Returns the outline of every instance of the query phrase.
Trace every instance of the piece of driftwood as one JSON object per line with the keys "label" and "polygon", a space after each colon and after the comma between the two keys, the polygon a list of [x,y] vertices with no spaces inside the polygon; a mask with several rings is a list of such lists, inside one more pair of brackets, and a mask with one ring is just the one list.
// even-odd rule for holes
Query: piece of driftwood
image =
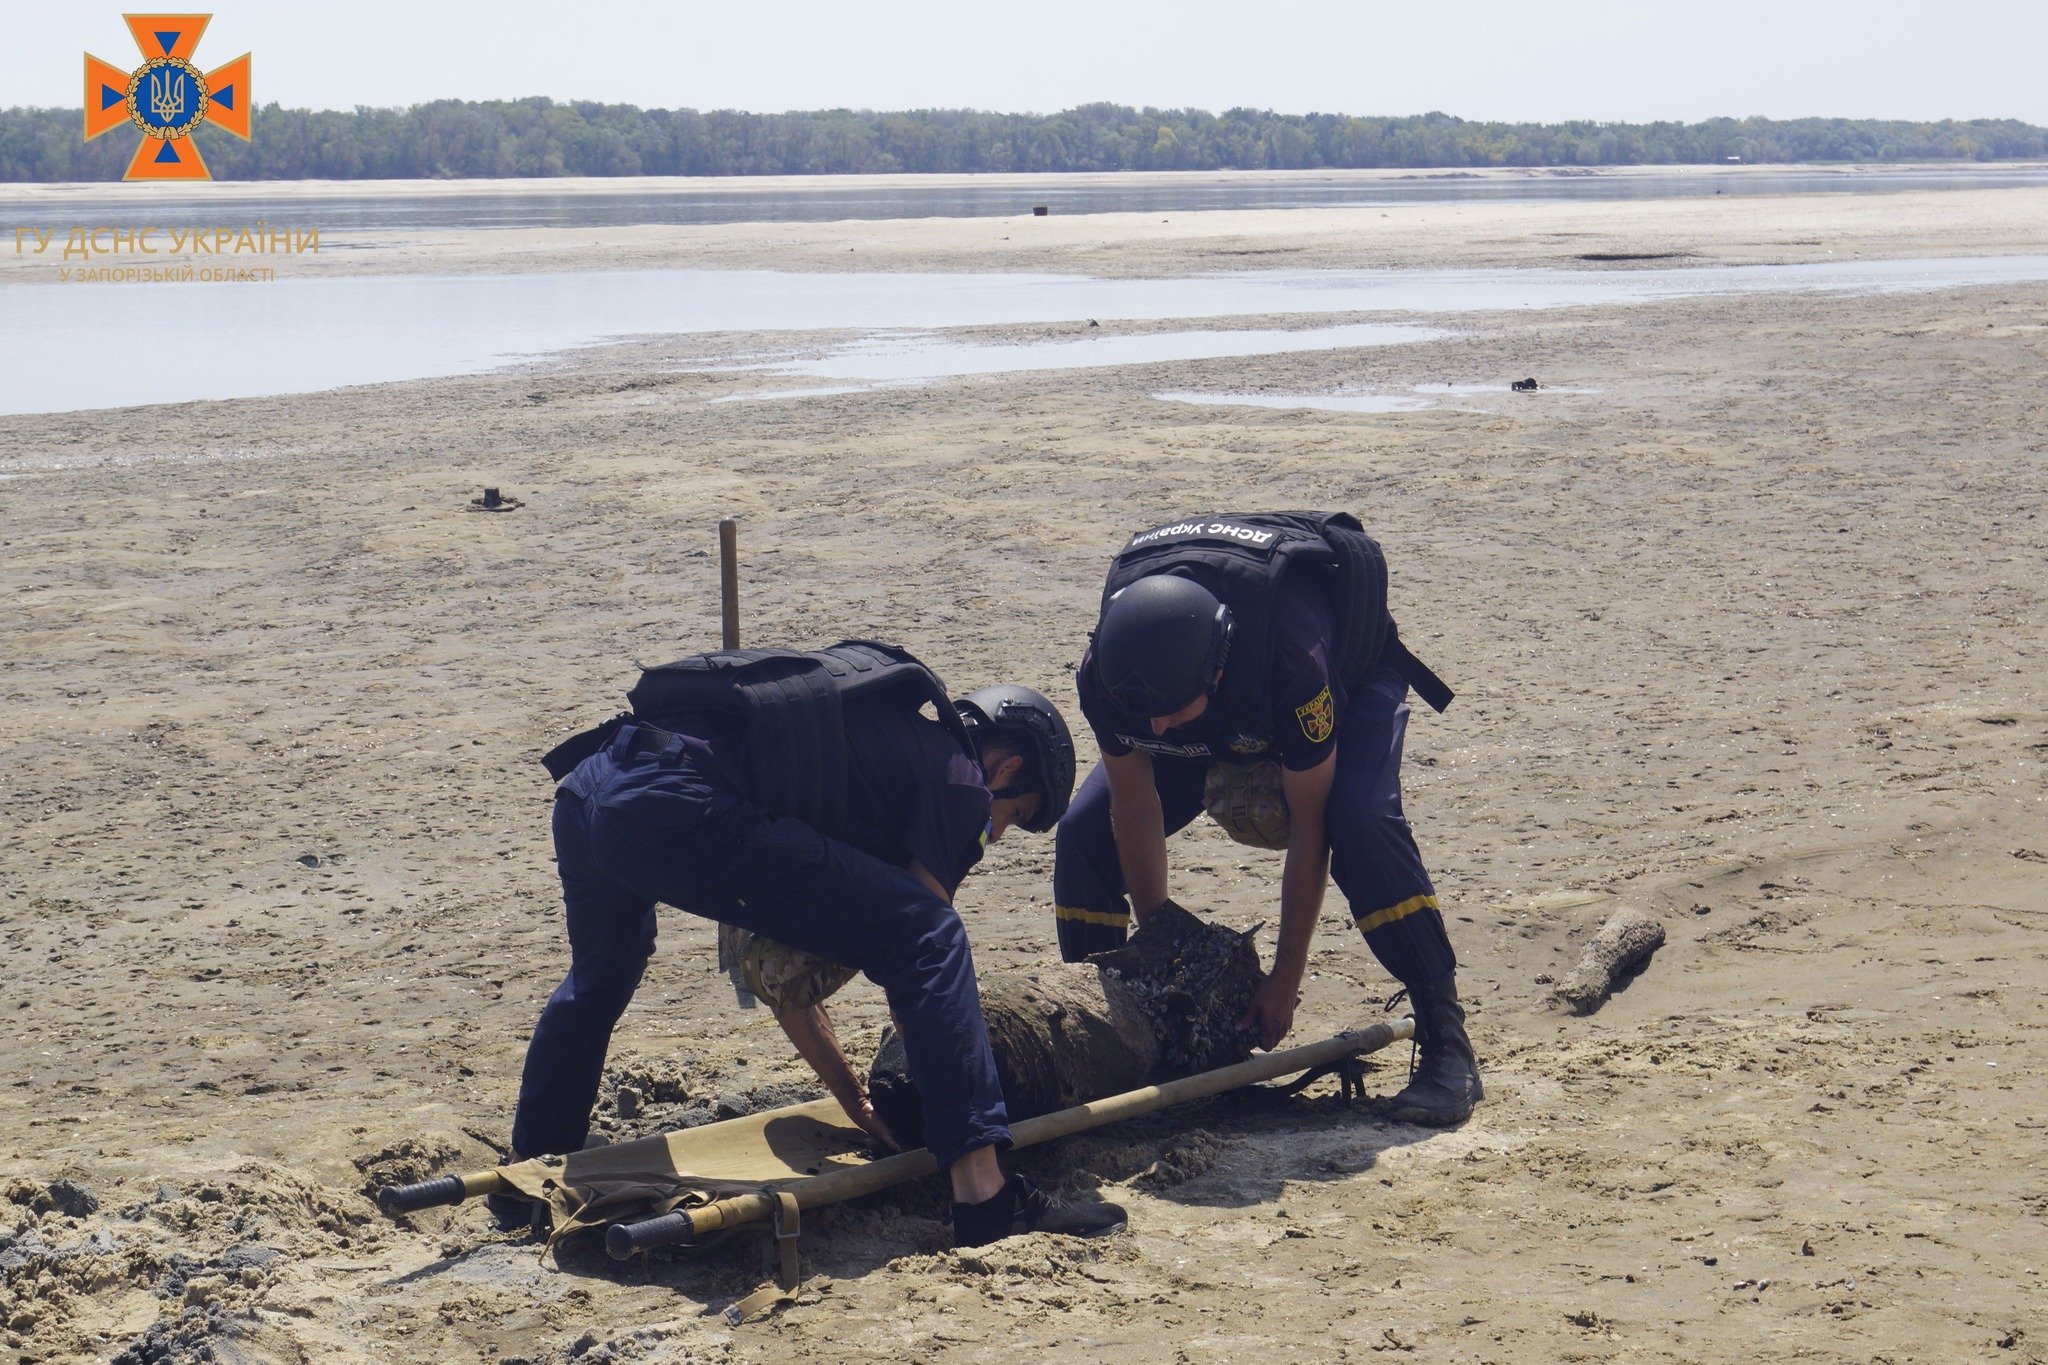
{"label": "piece of driftwood", "polygon": [[1554,991],[1557,1001],[1581,1015],[1595,1012],[1619,986],[1641,971],[1665,940],[1663,924],[1645,913],[1625,907],[1615,912],[1587,945],[1571,973]]}

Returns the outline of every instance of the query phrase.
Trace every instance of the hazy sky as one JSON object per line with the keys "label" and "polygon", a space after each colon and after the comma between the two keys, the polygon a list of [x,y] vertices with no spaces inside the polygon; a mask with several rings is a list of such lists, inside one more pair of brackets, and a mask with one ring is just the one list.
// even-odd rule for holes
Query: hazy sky
{"label": "hazy sky", "polygon": [[[1071,0],[979,4],[966,0],[790,0],[712,5],[641,0],[505,0],[468,4],[413,0],[255,0],[220,4],[196,58],[205,69],[252,50],[258,103],[337,108],[540,94],[664,107],[781,109],[961,107],[1048,112],[1097,99],[1139,105],[1403,114],[1439,109],[1470,118],[1644,120],[1738,115],[1936,118],[2002,116],[2048,125],[2048,0],[1691,0],[1353,0],[1349,3]],[[139,60],[120,15],[135,4],[0,0],[0,104],[78,105],[85,49],[125,69]]]}

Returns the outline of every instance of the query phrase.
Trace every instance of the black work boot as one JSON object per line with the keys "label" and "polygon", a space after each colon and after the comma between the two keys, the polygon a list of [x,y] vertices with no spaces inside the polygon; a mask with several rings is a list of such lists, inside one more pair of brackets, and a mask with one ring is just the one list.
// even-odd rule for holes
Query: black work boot
{"label": "black work boot", "polygon": [[1415,1019],[1416,1054],[1408,1085],[1388,1103],[1389,1115],[1399,1121],[1434,1127],[1454,1126],[1465,1121],[1483,1094],[1474,1053],[1464,1026],[1465,1014],[1457,998],[1454,973],[1432,981],[1408,986]]}
{"label": "black work boot", "polygon": [[1120,1206],[1106,1203],[1071,1205],[1053,1199],[1020,1176],[1012,1175],[997,1194],[977,1204],[952,1204],[955,1247],[982,1246],[1005,1237],[1030,1232],[1043,1232],[1091,1238],[1116,1231],[1126,1226],[1126,1214]]}

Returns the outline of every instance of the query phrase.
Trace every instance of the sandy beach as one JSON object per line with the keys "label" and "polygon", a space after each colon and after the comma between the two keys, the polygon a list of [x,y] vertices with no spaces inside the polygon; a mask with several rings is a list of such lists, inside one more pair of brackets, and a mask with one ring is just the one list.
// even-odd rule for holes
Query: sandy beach
{"label": "sandy beach", "polygon": [[[231,259],[271,267],[281,276],[507,273],[676,267],[840,271],[1056,271],[1127,277],[1287,268],[1583,266],[1777,264],[1835,259],[2014,254],[2040,250],[2048,187],[2008,187],[1913,193],[1823,193],[1577,202],[1446,202],[1293,209],[991,217],[393,232],[324,230],[317,252]],[[250,201],[289,198],[296,210],[273,226],[302,232],[322,226],[324,206],[341,196],[401,202],[429,195],[459,199],[538,192],[569,198],[656,191],[676,181],[624,180],[226,183],[166,190],[153,186],[0,186],[0,202],[59,232],[50,250],[0,251],[0,282],[55,282],[63,265],[159,264],[133,254],[64,261],[67,228],[94,224],[88,205],[131,207],[167,199],[166,229],[245,225]],[[823,194],[873,188],[942,189],[968,177],[773,177],[690,181],[692,194],[746,191]],[[1364,172],[1287,177],[1376,184],[1429,181],[1539,183],[1559,172]],[[981,189],[1012,185],[1026,204],[1037,181],[1132,184],[1146,175],[972,177]],[[1574,177],[1619,180],[1700,168],[1605,168]],[[1256,183],[1262,172],[1217,172],[1193,178],[1225,185]],[[1752,167],[1698,171],[1735,179],[1782,168]],[[1829,167],[1850,181],[1857,171]]]}
{"label": "sandy beach", "polygon": [[[484,376],[162,407],[0,418],[0,788],[12,813],[0,879],[7,982],[0,1096],[0,1359],[195,1361],[1071,1361],[2048,1360],[2048,761],[2047,284],[1890,295],[1764,294],[1458,316],[1443,340],[1372,349],[990,376],[804,400],[712,402],[784,386],[766,375],[686,373],[703,356],[790,345],[788,336],[651,338]],[[566,964],[539,753],[618,708],[636,668],[716,643],[716,519],[741,518],[745,631],[763,643],[878,635],[913,647],[959,690],[1015,677],[1067,704],[1105,563],[1125,534],[1189,511],[1279,506],[1353,509],[1388,548],[1402,635],[1460,694],[1409,727],[1405,793],[1460,955],[1489,1100],[1455,1132],[1384,1123],[1322,1083],[1297,1102],[1213,1101],[1024,1155],[1023,1168],[1059,1190],[1125,1202],[1131,1231],[1100,1243],[1032,1237],[956,1254],[933,1186],[806,1216],[805,1299],[767,1322],[731,1329],[716,1313],[764,1277],[754,1243],[618,1265],[580,1245],[550,1263],[473,1207],[384,1221],[366,1191],[499,1158],[528,1030]],[[293,273],[402,274],[651,268],[1075,272],[1136,276],[1336,266],[1725,264],[2048,253],[2048,189],[996,219],[362,235],[290,262]],[[665,912],[660,949],[615,1041],[599,1127],[614,1137],[783,1094],[808,1077],[765,1015],[735,1013],[701,921]],[[959,900],[984,972],[1053,958],[1049,841],[1019,835],[998,844]],[[1277,920],[1277,861],[1199,825],[1170,844],[1180,902],[1239,928]],[[1392,989],[1331,895],[1293,1037],[1303,1042],[1376,1017]],[[1550,986],[1620,906],[1659,915],[1670,937],[1645,974],[1590,1018],[1557,1010]],[[1459,405],[1382,415],[1164,403],[1159,391],[1307,393],[1485,385]],[[850,1054],[867,1056],[887,1011],[858,981],[833,1007]],[[0,254],[0,283],[41,279],[50,262]],[[467,510],[485,484],[524,501],[503,516]],[[629,1120],[612,1097],[629,1080],[656,1100]],[[983,331],[1013,341],[1074,335],[1062,324]],[[1399,1088],[1406,1054],[1382,1054],[1373,1087]],[[1527,374],[1553,391],[1492,392]]]}

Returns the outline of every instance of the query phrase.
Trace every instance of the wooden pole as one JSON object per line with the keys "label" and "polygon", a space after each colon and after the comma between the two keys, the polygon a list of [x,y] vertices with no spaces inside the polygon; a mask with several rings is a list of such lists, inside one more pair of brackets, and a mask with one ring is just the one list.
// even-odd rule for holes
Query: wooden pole
{"label": "wooden pole", "polygon": [[728,650],[740,648],[740,638],[737,560],[737,520],[729,517],[719,522],[719,539],[722,627],[722,648]]}

